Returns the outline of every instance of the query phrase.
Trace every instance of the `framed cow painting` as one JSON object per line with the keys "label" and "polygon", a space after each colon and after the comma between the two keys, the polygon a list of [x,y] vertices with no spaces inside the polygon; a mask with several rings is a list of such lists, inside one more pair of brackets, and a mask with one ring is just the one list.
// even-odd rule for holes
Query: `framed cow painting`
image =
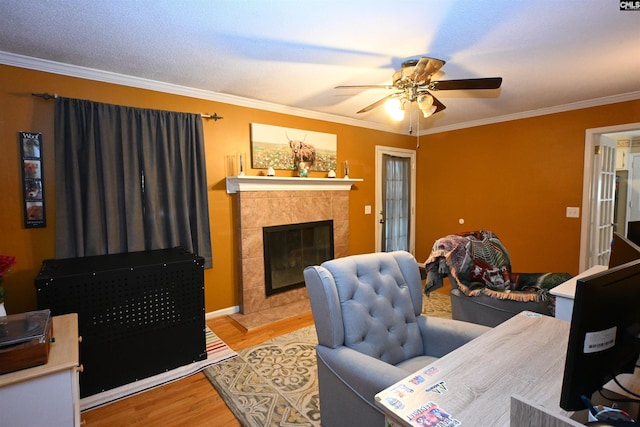
{"label": "framed cow painting", "polygon": [[300,164],[304,163],[310,171],[335,171],[337,160],[337,135],[307,130],[303,130],[284,127],[251,123],[251,145],[252,167],[256,169],[266,169],[271,168],[279,170],[300,170]]}

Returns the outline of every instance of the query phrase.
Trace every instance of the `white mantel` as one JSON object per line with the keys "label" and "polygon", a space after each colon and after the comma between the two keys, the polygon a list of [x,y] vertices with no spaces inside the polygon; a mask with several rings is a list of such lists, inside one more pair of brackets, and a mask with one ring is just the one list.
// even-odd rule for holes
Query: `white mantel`
{"label": "white mantel", "polygon": [[300,177],[281,177],[259,176],[230,176],[226,178],[226,185],[227,193],[232,194],[243,191],[287,191],[332,190],[350,190],[353,184],[364,181],[363,179],[341,178],[322,178]]}

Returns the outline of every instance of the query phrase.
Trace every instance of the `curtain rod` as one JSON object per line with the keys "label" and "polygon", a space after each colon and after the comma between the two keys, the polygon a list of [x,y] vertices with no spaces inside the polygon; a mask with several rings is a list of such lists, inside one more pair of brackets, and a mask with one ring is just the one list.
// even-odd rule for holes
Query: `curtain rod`
{"label": "curtain rod", "polygon": [[[59,95],[55,93],[54,94],[44,93],[32,93],[32,97],[33,96],[42,98],[46,100],[59,98]],[[213,115],[205,113],[200,113],[200,116],[205,119],[212,119],[215,121],[222,119],[223,119],[223,117],[218,115],[214,111]]]}

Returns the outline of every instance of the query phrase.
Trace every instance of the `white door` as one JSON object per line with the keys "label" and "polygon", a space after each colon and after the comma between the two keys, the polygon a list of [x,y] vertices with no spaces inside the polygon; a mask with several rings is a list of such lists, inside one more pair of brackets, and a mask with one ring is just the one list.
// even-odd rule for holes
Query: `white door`
{"label": "white door", "polygon": [[632,154],[630,161],[631,168],[629,180],[629,208],[627,212],[627,222],[640,221],[640,154]]}
{"label": "white door", "polygon": [[382,252],[397,250],[404,250],[414,253],[415,241],[415,150],[411,150],[388,147],[376,146],[376,201],[375,205],[376,223],[375,237],[376,243],[376,250]]}
{"label": "white door", "polygon": [[594,204],[592,210],[593,223],[591,241],[591,250],[589,267],[596,265],[608,265],[614,226],[616,163],[616,141],[605,137],[600,137],[599,145],[595,147],[593,176],[596,184],[592,187]]}

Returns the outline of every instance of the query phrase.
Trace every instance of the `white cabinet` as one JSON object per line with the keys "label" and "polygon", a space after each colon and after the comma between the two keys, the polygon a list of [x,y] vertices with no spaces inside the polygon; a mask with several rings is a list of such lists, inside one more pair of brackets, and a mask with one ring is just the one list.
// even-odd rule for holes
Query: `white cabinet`
{"label": "white cabinet", "polygon": [[556,297],[555,313],[555,317],[562,320],[571,321],[577,283],[577,280],[603,271],[607,270],[609,266],[600,265],[596,265],[551,289],[550,293]]}
{"label": "white cabinet", "polygon": [[55,340],[51,345],[47,364],[6,374],[0,376],[0,424],[13,427],[66,426],[80,426],[79,387],[79,344],[77,314],[53,317],[53,336]]}
{"label": "white cabinet", "polygon": [[628,140],[624,140],[622,141],[618,141],[616,151],[616,170],[628,170],[629,166],[630,144]]}

